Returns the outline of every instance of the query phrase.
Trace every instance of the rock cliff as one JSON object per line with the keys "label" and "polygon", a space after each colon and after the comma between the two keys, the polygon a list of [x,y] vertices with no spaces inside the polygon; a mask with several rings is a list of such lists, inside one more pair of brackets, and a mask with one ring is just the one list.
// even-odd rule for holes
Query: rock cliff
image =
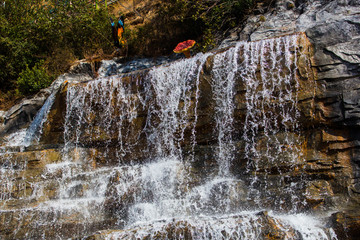
{"label": "rock cliff", "polygon": [[81,75],[64,75],[41,129],[27,146],[5,146],[0,149],[1,182],[0,191],[0,236],[5,239],[42,238],[130,239],[136,237],[143,239],[231,239],[260,237],[266,239],[335,239],[358,239],[360,226],[360,180],[359,77],[360,1],[277,1],[274,9],[262,15],[250,16],[245,27],[235,30],[217,51],[136,72],[91,79],[88,74],[81,80]]}

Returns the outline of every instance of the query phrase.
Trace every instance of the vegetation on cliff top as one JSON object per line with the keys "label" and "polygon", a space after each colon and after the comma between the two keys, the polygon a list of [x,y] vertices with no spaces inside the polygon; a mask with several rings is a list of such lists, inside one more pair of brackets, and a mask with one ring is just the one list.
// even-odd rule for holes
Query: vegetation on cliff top
{"label": "vegetation on cliff top", "polygon": [[[69,66],[75,59],[82,58],[87,54],[92,54],[92,52],[101,49],[108,52],[112,47],[108,36],[108,15],[105,9],[95,10],[94,6],[87,1],[81,0],[72,0],[70,5],[67,1],[47,0],[5,0],[0,2],[0,37],[0,88],[2,100],[6,99],[6,95],[14,95],[15,89],[20,94],[32,94],[49,83],[55,76],[68,70]],[[45,83],[37,84],[32,77],[40,74]]]}
{"label": "vegetation on cliff top", "polygon": [[[9,99],[35,93],[41,88],[45,87],[58,75],[68,70],[71,64],[76,60],[92,56],[96,54],[110,56],[115,49],[112,44],[109,17],[116,17],[123,13],[115,12],[112,5],[100,4],[100,8],[96,7],[94,0],[0,0],[0,109],[9,107]],[[125,34],[128,40],[128,56],[148,56],[169,55],[178,42],[192,38],[198,42],[197,51],[206,51],[215,45],[216,34],[239,24],[254,5],[255,0],[159,0],[155,6],[155,17],[148,23],[141,27],[130,30],[126,28]],[[122,1],[111,1],[116,3]]]}
{"label": "vegetation on cliff top", "polygon": [[129,47],[129,52],[134,54],[148,56],[166,55],[171,54],[173,49],[178,43],[190,39],[197,40],[196,51],[206,51],[212,48],[216,45],[216,36],[229,29],[239,25],[255,4],[255,0],[168,0],[159,2],[158,6],[152,6],[156,8],[156,16],[148,23],[138,28],[130,34],[132,38]]}

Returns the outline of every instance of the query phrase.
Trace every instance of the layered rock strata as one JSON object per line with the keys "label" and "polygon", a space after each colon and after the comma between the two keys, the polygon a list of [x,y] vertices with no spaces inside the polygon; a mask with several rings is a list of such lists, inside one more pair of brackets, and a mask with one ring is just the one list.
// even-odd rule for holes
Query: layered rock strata
{"label": "layered rock strata", "polygon": [[[278,1],[274,10],[263,15],[266,21],[258,21],[259,15],[249,18],[249,24],[233,39],[257,40],[197,57],[186,62],[182,60],[169,65],[123,75],[75,83],[68,81],[58,91],[40,135],[33,139],[29,147],[1,147],[0,236],[5,239],[38,238],[50,239],[88,236],[88,239],[128,238],[137,237],[142,239],[197,238],[233,238],[259,236],[265,239],[281,238],[298,239],[314,236],[324,239],[357,239],[359,226],[359,118],[359,76],[358,41],[360,34],[358,1],[304,1],[288,2]],[[185,216],[128,227],[140,220],[144,221],[159,213],[151,208],[162,204],[162,216]],[[185,68],[185,73],[178,73],[177,80],[172,79],[174,68]],[[315,214],[320,223],[306,217],[301,221],[303,213]],[[303,228],[281,214],[293,214]],[[278,36],[299,31],[304,31],[292,38]],[[204,214],[197,222],[187,216]],[[230,229],[215,229],[223,224],[234,227]],[[175,207],[167,200],[178,201]],[[248,214],[237,212],[252,209]],[[269,40],[259,40],[269,37],[277,37]],[[160,170],[162,175],[152,174]],[[268,213],[259,209],[273,210]],[[142,186],[147,186],[145,193]]]}

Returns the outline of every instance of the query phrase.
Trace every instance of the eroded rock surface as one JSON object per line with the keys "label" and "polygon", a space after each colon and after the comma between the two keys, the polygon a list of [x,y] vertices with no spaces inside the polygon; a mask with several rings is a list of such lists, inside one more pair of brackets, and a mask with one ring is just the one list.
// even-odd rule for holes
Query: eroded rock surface
{"label": "eroded rock surface", "polygon": [[[124,238],[163,239],[184,236],[195,239],[199,236],[233,238],[260,236],[265,239],[302,239],[305,235],[331,239],[336,234],[338,239],[357,239],[359,226],[360,174],[359,83],[359,1],[277,1],[273,10],[263,14],[265,21],[260,21],[260,15],[249,17],[248,23],[233,39],[257,40],[204,56],[198,56],[182,65],[182,59],[168,65],[124,75],[93,80],[80,83],[69,81],[60,87],[38,142],[25,148],[15,147],[1,148],[0,163],[1,167],[0,236],[6,239],[21,238],[26,235],[35,238],[50,238],[86,237],[90,239]],[[174,218],[126,228],[140,219],[146,221],[158,213],[155,208],[161,206],[164,216],[221,215],[249,209],[272,209],[276,214],[261,211],[207,219],[196,222],[192,219]],[[315,213],[323,218],[318,222],[297,213]],[[240,230],[216,229],[226,224]],[[304,33],[283,37],[278,36],[300,31]],[[219,159],[232,159],[225,166]],[[180,67],[192,74],[174,71]],[[234,176],[230,180],[219,176]],[[260,41],[269,37],[273,39]]]}

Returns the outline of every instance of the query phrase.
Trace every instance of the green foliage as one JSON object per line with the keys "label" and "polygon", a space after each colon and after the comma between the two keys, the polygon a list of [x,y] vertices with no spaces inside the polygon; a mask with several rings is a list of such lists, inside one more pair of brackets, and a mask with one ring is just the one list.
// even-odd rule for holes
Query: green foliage
{"label": "green foliage", "polygon": [[[106,55],[114,50],[109,23],[109,14],[104,4],[94,4],[102,1],[96,0],[0,0],[0,92],[12,91],[16,88],[18,79],[25,79],[25,74],[19,77],[19,73],[26,72],[29,77],[31,72],[44,67],[51,77],[60,74],[68,70],[72,60],[84,58],[98,52],[102,52]],[[153,56],[169,54],[178,42],[190,39],[197,40],[196,51],[207,51],[216,44],[216,38],[219,33],[238,24],[253,5],[253,0],[163,0],[157,6],[155,19],[141,28],[134,30],[124,29],[130,56],[137,55]],[[21,89],[23,93],[36,91],[32,88],[28,91]],[[28,84],[29,88],[37,84]],[[39,61],[44,61],[40,68]]]}
{"label": "green foliage", "polygon": [[35,93],[39,91],[40,89],[48,87],[51,83],[52,82],[52,78],[47,74],[45,69],[41,66],[43,63],[43,61],[37,63],[31,70],[27,64],[26,67],[19,75],[19,78],[17,79],[18,89],[20,93],[26,95]]}
{"label": "green foliage", "polygon": [[255,2],[254,0],[199,0],[201,1],[193,0],[171,0],[166,2],[162,10],[164,16],[172,16],[172,21],[186,24],[184,27],[188,33],[189,37],[192,37],[199,41],[198,49],[202,51],[206,51],[215,46],[216,42],[215,38],[218,34],[236,26],[242,21],[244,20],[244,16],[249,13]]}
{"label": "green foliage", "polygon": [[68,56],[74,59],[81,58],[96,52],[100,49],[105,53],[111,52],[113,50],[111,38],[111,31],[109,27],[109,16],[106,7],[101,7],[97,10],[93,1],[80,0],[0,0],[0,90],[5,91],[14,89],[20,72],[28,66],[32,67],[44,59],[50,75],[58,75],[69,68],[71,61],[63,59],[62,55]]}
{"label": "green foliage", "polygon": [[224,32],[228,29],[237,26],[240,22],[244,20],[244,16],[250,11],[254,3],[253,0],[162,0],[159,4],[156,10],[157,16],[150,22],[132,32],[130,38],[128,38],[129,50],[129,55],[144,55],[148,56],[165,55],[169,54],[179,42],[190,39],[196,40],[195,51],[207,51],[215,46],[217,42],[220,33]]}

